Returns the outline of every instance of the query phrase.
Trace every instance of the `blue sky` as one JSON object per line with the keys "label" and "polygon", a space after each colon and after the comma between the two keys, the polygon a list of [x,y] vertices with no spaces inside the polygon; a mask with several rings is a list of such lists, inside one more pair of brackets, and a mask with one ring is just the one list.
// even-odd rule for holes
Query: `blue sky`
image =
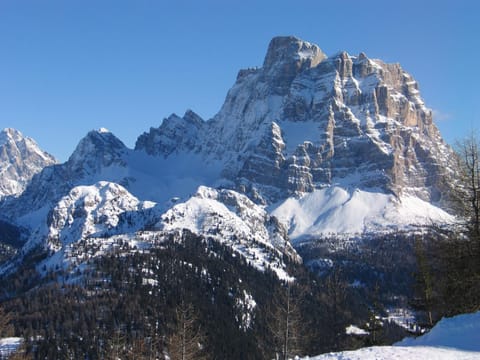
{"label": "blue sky", "polygon": [[320,1],[250,1],[208,0],[204,1],[116,0],[0,0],[0,128],[13,127],[32,137],[44,148],[62,161],[66,160],[78,142],[89,130],[106,127],[132,148],[138,135],[154,126],[159,126],[163,118],[174,112],[180,115],[190,108],[207,120],[220,109],[228,89],[233,85],[238,69],[261,65],[270,39],[278,35],[294,35],[318,45],[329,56],[343,49],[354,56],[363,50],[369,57],[399,63],[419,81],[421,93],[427,105],[434,110],[436,123],[447,141],[452,142],[480,124],[480,77],[478,68],[480,56],[480,2],[475,0],[437,1],[430,0],[382,1],[368,0]]}

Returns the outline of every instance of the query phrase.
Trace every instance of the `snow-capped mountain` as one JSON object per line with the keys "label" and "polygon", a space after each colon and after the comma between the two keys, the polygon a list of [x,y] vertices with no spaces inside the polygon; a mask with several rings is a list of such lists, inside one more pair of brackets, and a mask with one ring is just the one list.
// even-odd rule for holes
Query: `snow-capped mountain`
{"label": "snow-capped mountain", "polygon": [[54,157],[41,149],[33,139],[26,137],[17,130],[9,128],[5,128],[0,133],[0,198],[11,195],[16,196],[23,192],[28,183],[34,175],[38,173],[47,166],[57,163]]}
{"label": "snow-capped mountain", "polygon": [[[95,204],[105,204],[118,209],[102,213],[101,226],[116,223],[118,214],[128,211],[138,212],[137,199],[129,210],[120,202],[111,203],[108,198],[115,187],[121,185],[124,196],[156,203],[158,231],[187,230],[234,244],[240,237],[240,244],[254,253],[257,245],[285,254],[295,254],[287,242],[288,237],[295,240],[332,234],[351,235],[410,229],[414,227],[451,223],[455,219],[439,207],[447,209],[449,189],[454,186],[455,156],[449,146],[445,144],[433,122],[432,113],[421,99],[416,81],[398,65],[371,59],[362,53],[355,57],[343,52],[328,58],[317,46],[293,37],[277,37],[271,41],[262,67],[241,70],[222,107],[215,117],[206,121],[190,110],[182,117],[171,115],[159,126],[139,136],[134,150],[129,149],[108,130],[90,131],[80,142],[65,164],[49,166],[33,177],[23,193],[17,198],[0,202],[0,209],[8,220],[30,229],[35,244],[63,241],[66,230],[71,243],[91,234],[90,217],[97,218],[85,204],[86,189],[95,189]],[[103,182],[116,183],[108,186],[109,191],[98,190],[106,186]],[[86,214],[75,222],[73,214]],[[125,233],[137,230],[122,228]]]}

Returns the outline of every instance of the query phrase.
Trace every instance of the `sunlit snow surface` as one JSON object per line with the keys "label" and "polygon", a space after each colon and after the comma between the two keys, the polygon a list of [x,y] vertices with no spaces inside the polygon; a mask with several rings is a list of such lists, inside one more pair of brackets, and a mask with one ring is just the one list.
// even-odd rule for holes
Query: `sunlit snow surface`
{"label": "sunlit snow surface", "polygon": [[7,338],[4,338],[0,339],[0,359],[6,358],[10,355],[17,350],[17,348],[21,345],[22,339],[23,338],[15,337],[11,337]]}
{"label": "sunlit snow surface", "polygon": [[398,229],[405,230],[418,226],[427,226],[435,224],[446,224],[455,222],[454,217],[437,207],[415,197],[405,196],[398,198],[391,194],[332,186],[306,194],[299,198],[291,197],[271,208],[271,214],[275,216],[288,227],[291,239],[295,241],[310,237],[344,234],[363,234],[373,232],[389,231]]}
{"label": "sunlit snow surface", "polygon": [[330,353],[303,359],[318,360],[336,359],[347,360],[364,360],[397,359],[461,360],[467,360],[480,359],[480,312],[461,315],[451,318],[442,319],[429,333],[415,339],[406,339],[394,346],[384,346],[364,348],[354,351],[349,351],[334,353]]}

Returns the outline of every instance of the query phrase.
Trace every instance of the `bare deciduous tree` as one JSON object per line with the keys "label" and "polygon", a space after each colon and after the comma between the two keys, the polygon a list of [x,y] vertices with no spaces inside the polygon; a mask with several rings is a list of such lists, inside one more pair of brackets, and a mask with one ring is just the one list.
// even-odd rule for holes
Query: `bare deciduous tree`
{"label": "bare deciduous tree", "polygon": [[465,215],[470,221],[470,227],[473,235],[477,240],[480,236],[480,138],[473,130],[470,135],[464,139],[456,142],[455,148],[459,157],[461,174],[461,179],[464,185],[461,192],[460,200],[462,203],[462,209]]}
{"label": "bare deciduous tree", "polygon": [[269,329],[273,338],[275,350],[275,355],[276,359],[287,360],[301,354],[301,344],[303,323],[299,305],[301,296],[301,292],[298,288],[295,294],[292,285],[288,282],[283,290],[276,293],[273,298],[269,316]]}
{"label": "bare deciduous tree", "polygon": [[183,360],[204,359],[204,351],[203,347],[205,338],[202,333],[198,325],[198,321],[193,308],[190,304],[186,304],[183,302],[176,308],[176,327],[173,332],[168,341],[168,349],[169,355],[172,360]]}

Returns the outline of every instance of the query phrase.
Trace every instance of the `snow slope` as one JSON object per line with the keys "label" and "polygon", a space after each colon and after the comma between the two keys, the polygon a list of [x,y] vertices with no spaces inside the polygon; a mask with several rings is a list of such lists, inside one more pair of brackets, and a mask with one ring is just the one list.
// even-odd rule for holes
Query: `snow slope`
{"label": "snow slope", "polygon": [[308,193],[298,198],[291,197],[280,203],[271,207],[271,214],[279,219],[282,223],[288,227],[290,237],[294,241],[317,236],[326,236],[331,234],[342,235],[351,235],[390,231],[398,229],[408,230],[414,227],[451,223],[455,221],[454,217],[437,207],[416,197],[405,195],[397,197],[391,194],[334,186]]}
{"label": "snow slope", "polygon": [[469,360],[480,359],[480,311],[472,314],[465,314],[443,319],[432,328],[429,333],[415,339],[411,338],[407,338],[393,346],[384,346],[364,348],[354,351],[349,351],[325,354],[311,358],[307,357],[303,359],[318,360],[337,359],[348,360],[408,359],[455,360]]}

